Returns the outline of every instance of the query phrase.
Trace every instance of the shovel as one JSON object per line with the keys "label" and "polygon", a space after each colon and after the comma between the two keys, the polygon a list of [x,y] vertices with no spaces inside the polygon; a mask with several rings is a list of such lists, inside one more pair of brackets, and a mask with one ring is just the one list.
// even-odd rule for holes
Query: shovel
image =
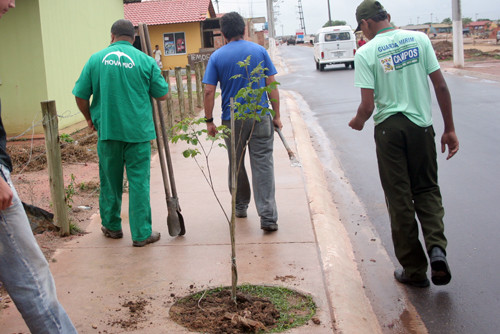
{"label": "shovel", "polygon": [[[177,212],[178,224],[180,228],[178,235],[184,235],[186,231],[185,230],[184,220],[181,211],[178,199],[177,194],[175,183],[173,167],[172,160],[169,148],[168,137],[164,120],[163,113],[160,111],[159,114],[160,125],[164,144],[164,150],[165,152],[169,177],[171,190],[171,196],[167,200],[167,205],[169,214],[167,218],[167,225],[170,226],[169,221],[169,216],[172,224],[172,226],[175,222],[175,218],[170,216],[170,212]],[[157,108],[161,110],[161,103],[157,100]]]}
{"label": "shovel", "polygon": [[[157,136],[156,140],[159,152],[164,188],[166,196],[167,208],[168,212],[167,219],[167,225],[170,236],[177,236],[185,234],[184,220],[181,214],[177,196],[172,197],[170,193],[168,170],[170,173],[170,181],[172,184],[172,189],[175,189],[175,185],[173,179],[173,171],[170,154],[168,146],[168,139],[164,127],[163,113],[161,111],[161,103],[152,99],[153,115],[155,129]],[[139,26],[139,33],[141,40],[141,45],[146,54],[151,56],[152,52],[147,25],[140,23]],[[167,168],[165,161],[169,161],[169,165]]]}
{"label": "shovel", "polygon": [[287,151],[291,164],[292,167],[300,167],[302,166],[300,162],[296,157],[294,152],[292,151],[287,142],[281,131],[278,127],[275,127],[275,131],[277,132]]}

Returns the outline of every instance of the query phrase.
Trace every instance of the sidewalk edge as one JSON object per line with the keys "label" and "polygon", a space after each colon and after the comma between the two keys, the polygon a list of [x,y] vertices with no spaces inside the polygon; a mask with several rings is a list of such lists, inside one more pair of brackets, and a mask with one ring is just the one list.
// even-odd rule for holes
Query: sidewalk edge
{"label": "sidewalk edge", "polygon": [[442,70],[446,73],[448,73],[461,76],[467,76],[479,79],[491,80],[492,81],[500,82],[500,75],[485,73],[474,71],[458,68],[446,68]]}

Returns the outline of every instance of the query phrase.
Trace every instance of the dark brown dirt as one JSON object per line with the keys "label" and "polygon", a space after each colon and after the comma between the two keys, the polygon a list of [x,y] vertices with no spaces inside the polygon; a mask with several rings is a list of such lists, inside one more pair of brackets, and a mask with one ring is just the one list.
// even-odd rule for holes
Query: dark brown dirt
{"label": "dark brown dirt", "polygon": [[[464,58],[468,60],[488,60],[498,58],[500,54],[500,49],[487,52],[482,51],[478,49],[464,49]],[[436,55],[439,60],[449,60],[453,58],[453,46],[452,42],[446,41],[441,41],[437,42],[434,42],[433,45]]]}
{"label": "dark brown dirt", "polygon": [[149,308],[150,302],[138,296],[136,300],[127,300],[121,304],[121,308],[116,310],[117,313],[121,315],[119,319],[111,320],[108,323],[108,325],[121,328],[127,330],[134,330],[138,329],[141,324],[147,322],[147,316],[150,311]]}
{"label": "dark brown dirt", "polygon": [[170,310],[170,316],[176,322],[194,331],[206,333],[254,333],[267,330],[273,327],[280,316],[279,312],[269,300],[241,293],[237,293],[237,305],[231,299],[231,294],[229,290],[224,290],[203,296],[201,299],[191,298],[182,299],[173,305]]}

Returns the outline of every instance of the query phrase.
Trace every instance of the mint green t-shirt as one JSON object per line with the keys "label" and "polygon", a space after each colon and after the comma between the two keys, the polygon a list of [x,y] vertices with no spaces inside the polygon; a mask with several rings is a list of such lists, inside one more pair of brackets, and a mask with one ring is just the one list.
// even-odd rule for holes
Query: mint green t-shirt
{"label": "mint green t-shirt", "polygon": [[168,86],[153,58],[132,46],[129,42],[119,41],[92,55],[84,67],[81,74],[74,87],[73,94],[78,97],[87,100],[92,96],[90,111],[92,121],[98,132],[98,139],[103,140],[114,140],[128,142],[145,142],[156,138],[152,114],[152,108],[150,96],[155,97],[161,97],[168,93]]}
{"label": "mint green t-shirt", "polygon": [[428,37],[424,33],[402,30],[394,30],[379,34],[357,51],[355,57],[355,87],[374,89],[374,100],[377,107],[373,117],[376,125],[382,122],[389,117],[397,113],[402,113],[418,126],[425,127],[432,125],[431,98],[428,79],[428,75],[440,68],[431,43]]}

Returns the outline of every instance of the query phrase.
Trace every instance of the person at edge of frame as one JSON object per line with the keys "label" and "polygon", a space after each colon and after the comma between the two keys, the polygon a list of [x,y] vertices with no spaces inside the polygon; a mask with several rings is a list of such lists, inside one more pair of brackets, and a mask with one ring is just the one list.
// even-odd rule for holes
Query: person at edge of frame
{"label": "person at edge of frame", "polygon": [[[12,163],[6,149],[6,134],[1,117],[1,99],[0,102],[0,279],[23,318],[31,333],[38,334],[72,334],[77,332],[69,317],[57,298],[55,283],[48,264],[34,237],[28,218],[11,179]],[[0,0],[0,18],[12,8],[15,8],[15,0]]]}

